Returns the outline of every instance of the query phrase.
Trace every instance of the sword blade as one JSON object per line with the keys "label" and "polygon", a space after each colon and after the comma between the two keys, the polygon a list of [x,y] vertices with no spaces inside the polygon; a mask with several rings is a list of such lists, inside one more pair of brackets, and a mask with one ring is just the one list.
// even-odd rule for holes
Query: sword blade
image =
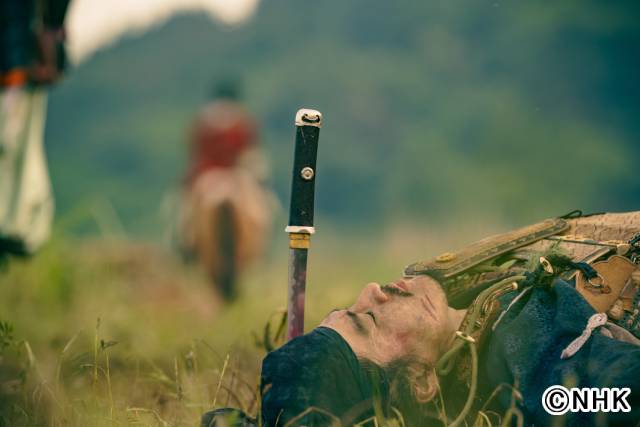
{"label": "sword blade", "polygon": [[289,267],[289,277],[288,306],[288,322],[287,339],[291,339],[303,334],[304,328],[304,314],[306,285],[308,249],[290,248]]}

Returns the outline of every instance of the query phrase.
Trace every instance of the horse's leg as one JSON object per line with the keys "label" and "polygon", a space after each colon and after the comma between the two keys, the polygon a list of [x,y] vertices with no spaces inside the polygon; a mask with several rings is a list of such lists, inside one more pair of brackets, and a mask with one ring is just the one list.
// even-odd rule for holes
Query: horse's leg
{"label": "horse's leg", "polygon": [[218,251],[218,263],[217,267],[213,273],[212,279],[221,292],[224,300],[232,300],[236,295],[237,258],[236,253],[236,238],[233,205],[229,202],[224,202],[217,209],[217,214],[213,216],[215,235],[217,239]]}

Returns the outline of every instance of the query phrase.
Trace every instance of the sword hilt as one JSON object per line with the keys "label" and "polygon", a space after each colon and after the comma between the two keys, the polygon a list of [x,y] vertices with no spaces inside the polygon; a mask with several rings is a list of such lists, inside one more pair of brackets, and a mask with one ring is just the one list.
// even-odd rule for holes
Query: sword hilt
{"label": "sword hilt", "polygon": [[322,125],[322,115],[319,111],[308,109],[300,109],[297,113],[295,118],[296,132],[290,204],[288,227],[284,230],[289,233],[302,233],[311,234],[315,233],[314,224],[314,200],[316,173],[316,164],[319,132]]}

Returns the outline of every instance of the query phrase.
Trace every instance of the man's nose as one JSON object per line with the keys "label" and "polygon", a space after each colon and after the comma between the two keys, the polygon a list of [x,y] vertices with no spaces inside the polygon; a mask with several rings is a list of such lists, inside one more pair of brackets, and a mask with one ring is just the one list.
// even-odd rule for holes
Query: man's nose
{"label": "man's nose", "polygon": [[352,309],[356,311],[363,310],[374,306],[380,304],[387,302],[389,298],[381,289],[378,283],[373,282],[367,284],[361,292],[356,301]]}

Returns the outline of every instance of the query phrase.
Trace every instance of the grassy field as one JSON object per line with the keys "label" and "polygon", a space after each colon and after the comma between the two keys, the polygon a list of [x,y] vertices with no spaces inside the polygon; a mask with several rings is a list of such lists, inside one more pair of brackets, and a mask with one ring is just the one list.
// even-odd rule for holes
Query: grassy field
{"label": "grassy field", "polygon": [[[130,241],[55,239],[30,261],[12,261],[0,274],[0,422],[2,426],[197,426],[201,413],[214,407],[238,406],[254,416],[260,408],[257,393],[260,365],[266,346],[279,344],[273,339],[286,303],[286,242],[283,236],[278,236],[264,260],[242,278],[242,295],[232,304],[223,306],[210,285],[196,268],[183,265],[168,251],[154,245]],[[367,281],[388,281],[398,276],[403,266],[409,262],[482,235],[488,228],[472,230],[456,229],[453,234],[440,230],[399,229],[372,234],[365,238],[326,231],[315,238],[310,259],[307,307],[307,329],[312,328],[331,308],[347,306]]]}

